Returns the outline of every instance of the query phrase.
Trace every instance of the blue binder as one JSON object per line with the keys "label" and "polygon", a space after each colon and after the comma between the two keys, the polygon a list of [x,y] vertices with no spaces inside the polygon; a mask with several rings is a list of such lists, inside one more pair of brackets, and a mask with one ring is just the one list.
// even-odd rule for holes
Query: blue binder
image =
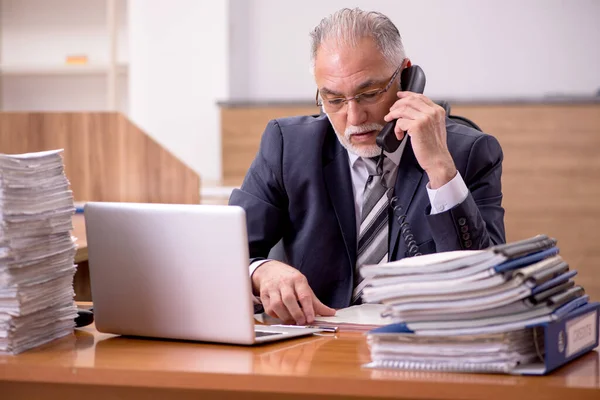
{"label": "blue binder", "polygon": [[572,311],[559,320],[529,327],[543,329],[545,354],[543,362],[519,366],[514,369],[511,373],[523,375],[545,375],[590,351],[597,347],[599,343],[599,325],[600,303],[593,301]]}

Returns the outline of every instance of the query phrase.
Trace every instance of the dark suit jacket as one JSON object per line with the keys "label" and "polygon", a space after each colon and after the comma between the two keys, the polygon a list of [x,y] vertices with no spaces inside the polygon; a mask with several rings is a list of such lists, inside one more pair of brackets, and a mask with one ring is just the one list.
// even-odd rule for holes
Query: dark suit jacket
{"label": "dark suit jacket", "polygon": [[[287,261],[305,275],[316,296],[326,305],[336,308],[347,307],[350,303],[357,249],[357,236],[352,185],[347,151],[341,146],[327,117],[323,115],[285,118],[270,121],[265,129],[259,150],[240,189],[233,190],[229,204],[242,206],[246,210],[249,247],[251,262],[267,257],[271,248],[282,239]],[[462,249],[482,249],[505,241],[501,186],[502,149],[495,138],[447,119],[447,133],[448,147],[456,166],[470,191],[466,201],[441,214],[429,215],[430,206],[426,188],[429,179],[417,162],[409,142],[402,155],[395,186],[395,193],[406,214],[421,254]],[[396,260],[407,256],[406,244],[401,236],[399,226],[395,219],[390,218],[390,260]]]}

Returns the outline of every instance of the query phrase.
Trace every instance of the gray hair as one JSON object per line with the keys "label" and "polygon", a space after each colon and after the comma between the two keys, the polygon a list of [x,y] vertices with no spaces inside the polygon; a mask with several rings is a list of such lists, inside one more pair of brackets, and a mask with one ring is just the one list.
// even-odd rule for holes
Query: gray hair
{"label": "gray hair", "polygon": [[311,44],[311,70],[314,74],[315,63],[317,52],[322,43],[328,40],[334,40],[336,44],[348,45],[352,47],[356,46],[360,40],[366,37],[372,37],[389,66],[397,67],[402,63],[406,56],[400,33],[391,20],[383,14],[375,11],[364,11],[358,8],[351,9],[344,8],[325,18],[310,32]]}

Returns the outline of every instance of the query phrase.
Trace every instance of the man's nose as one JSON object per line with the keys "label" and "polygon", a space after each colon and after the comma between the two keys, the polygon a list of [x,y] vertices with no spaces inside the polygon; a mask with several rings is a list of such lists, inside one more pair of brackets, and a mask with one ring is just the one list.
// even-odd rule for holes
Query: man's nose
{"label": "man's nose", "polygon": [[365,123],[367,119],[367,115],[366,111],[363,106],[355,101],[349,101],[347,104],[347,119],[348,125],[352,125],[357,126]]}

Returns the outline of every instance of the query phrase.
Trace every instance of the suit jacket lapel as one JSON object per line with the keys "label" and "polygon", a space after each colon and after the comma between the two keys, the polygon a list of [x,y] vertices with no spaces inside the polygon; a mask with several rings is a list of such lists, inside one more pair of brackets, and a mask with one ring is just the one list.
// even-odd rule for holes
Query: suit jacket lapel
{"label": "suit jacket lapel", "polygon": [[356,221],[353,197],[352,183],[349,165],[349,160],[347,152],[338,141],[332,128],[331,127],[325,140],[323,158],[324,178],[327,191],[333,205],[344,242],[352,272],[356,261],[356,248],[357,244]]}
{"label": "suit jacket lapel", "polygon": [[[407,143],[401,158],[394,189],[394,195],[398,197],[397,205],[402,207],[401,211],[397,215],[406,215],[424,174],[415,157],[409,137],[407,137],[408,143]],[[396,221],[396,217],[391,213],[391,230],[389,247],[391,251],[389,253],[392,257],[397,251],[405,246],[404,242],[400,243],[400,224]]]}

